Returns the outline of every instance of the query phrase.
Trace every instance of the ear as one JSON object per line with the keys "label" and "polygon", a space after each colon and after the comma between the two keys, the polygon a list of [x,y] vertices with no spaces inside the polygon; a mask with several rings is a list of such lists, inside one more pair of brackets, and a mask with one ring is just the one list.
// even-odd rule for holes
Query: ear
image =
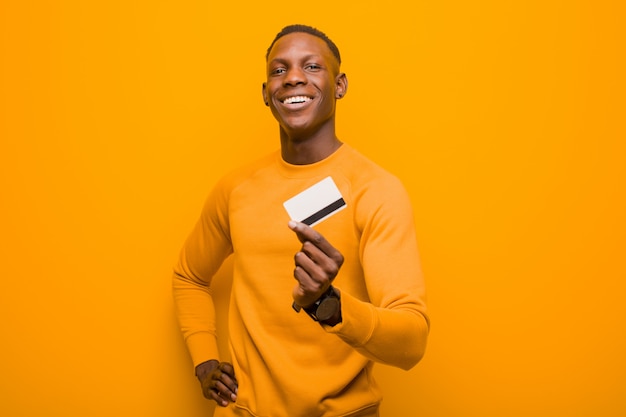
{"label": "ear", "polygon": [[336,84],[335,99],[340,99],[344,97],[346,95],[348,87],[348,81],[347,77],[345,73],[341,73],[336,76],[335,82]]}
{"label": "ear", "polygon": [[262,94],[264,102],[266,106],[269,106],[269,102],[268,100],[267,93],[266,88],[267,90],[267,84],[265,83],[263,83],[262,88]]}

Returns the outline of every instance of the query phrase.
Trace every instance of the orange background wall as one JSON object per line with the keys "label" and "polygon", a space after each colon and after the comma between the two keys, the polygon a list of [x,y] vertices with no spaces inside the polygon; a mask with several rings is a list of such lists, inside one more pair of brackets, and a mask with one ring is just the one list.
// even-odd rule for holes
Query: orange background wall
{"label": "orange background wall", "polygon": [[2,275],[0,291],[0,416],[206,416],[211,406],[202,398],[173,316],[170,283],[171,267],[211,185],[226,171],[278,146],[276,124],[261,99],[265,49],[281,26],[296,22],[314,25],[327,32],[341,48],[350,82],[349,95],[339,104],[339,136],[402,178],[414,202],[433,325],[428,353],[422,363],[409,372],[379,366],[377,372],[385,391],[384,416],[466,417],[471,416],[622,416],[626,414],[626,124],[625,5],[624,1],[386,1],[259,3],[188,1],[0,1],[0,256]]}

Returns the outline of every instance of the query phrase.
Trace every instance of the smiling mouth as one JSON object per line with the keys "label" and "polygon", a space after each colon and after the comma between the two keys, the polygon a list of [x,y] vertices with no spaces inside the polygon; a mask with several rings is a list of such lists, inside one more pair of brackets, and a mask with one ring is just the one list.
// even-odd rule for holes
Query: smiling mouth
{"label": "smiling mouth", "polygon": [[283,104],[298,104],[307,102],[312,101],[312,97],[302,96],[292,96],[294,97],[289,97],[283,100],[282,101]]}

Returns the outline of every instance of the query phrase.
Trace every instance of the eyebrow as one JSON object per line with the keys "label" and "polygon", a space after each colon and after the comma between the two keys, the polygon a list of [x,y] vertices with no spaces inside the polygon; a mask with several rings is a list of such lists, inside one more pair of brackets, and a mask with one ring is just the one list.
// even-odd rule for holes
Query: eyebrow
{"label": "eyebrow", "polygon": [[[316,59],[317,60],[322,58],[322,56],[318,54],[310,54],[303,57],[302,57],[301,61],[307,61],[312,59]],[[287,59],[276,57],[269,61],[268,64],[277,63],[287,64]]]}

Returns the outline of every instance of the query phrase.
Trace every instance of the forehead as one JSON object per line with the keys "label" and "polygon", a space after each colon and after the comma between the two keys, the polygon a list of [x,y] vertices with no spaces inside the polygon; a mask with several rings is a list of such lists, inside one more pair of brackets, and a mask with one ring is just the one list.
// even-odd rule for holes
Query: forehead
{"label": "forehead", "polygon": [[302,32],[295,32],[284,36],[277,40],[272,48],[268,57],[268,62],[278,59],[284,59],[308,56],[317,56],[332,62],[336,62],[335,58],[325,41],[316,36]]}

